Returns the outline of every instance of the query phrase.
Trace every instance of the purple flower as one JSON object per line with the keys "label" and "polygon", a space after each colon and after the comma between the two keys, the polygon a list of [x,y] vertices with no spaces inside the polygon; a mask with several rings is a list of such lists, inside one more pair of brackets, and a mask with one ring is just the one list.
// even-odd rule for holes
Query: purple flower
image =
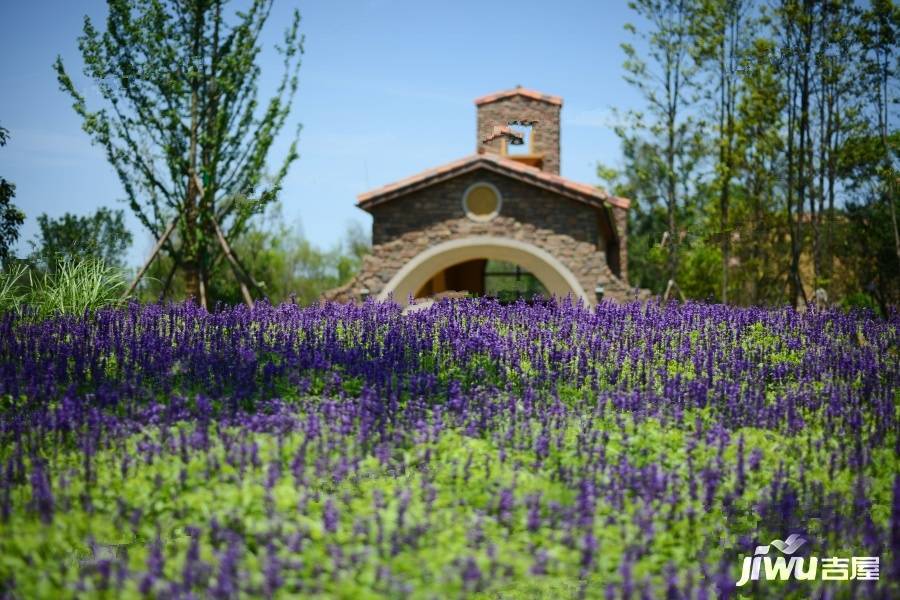
{"label": "purple flower", "polygon": [[547,571],[548,555],[547,550],[541,549],[535,553],[535,558],[534,562],[530,568],[530,574],[538,576],[545,575]]}
{"label": "purple flower", "polygon": [[231,535],[228,545],[225,551],[220,554],[218,572],[215,584],[211,591],[214,598],[221,600],[229,600],[233,598],[237,598],[239,593],[238,566],[240,559],[241,546],[239,537],[235,535]]}
{"label": "purple flower", "polygon": [[267,596],[272,597],[283,584],[282,571],[282,566],[276,548],[271,542],[267,547],[264,569],[264,588]]}
{"label": "purple flower", "polygon": [[44,467],[44,461],[38,458],[34,458],[32,465],[32,470],[30,479],[32,491],[32,501],[36,510],[40,516],[41,520],[44,524],[49,524],[53,521],[54,513],[54,498],[50,485],[49,478]]}
{"label": "purple flower", "polygon": [[337,531],[339,523],[339,512],[330,498],[326,500],[323,512],[323,523],[326,531],[330,533],[334,533]]}
{"label": "purple flower", "polygon": [[580,564],[582,568],[581,572],[581,576],[584,577],[594,565],[594,561],[598,547],[596,539],[592,533],[588,533],[583,536],[582,541]]}
{"label": "purple flower", "polygon": [[465,559],[462,571],[462,577],[465,587],[470,588],[479,589],[481,585],[483,575],[476,562],[471,556]]}
{"label": "purple flower", "polygon": [[541,493],[529,495],[526,499],[526,503],[528,507],[527,522],[527,529],[532,533],[537,531],[541,526]]}

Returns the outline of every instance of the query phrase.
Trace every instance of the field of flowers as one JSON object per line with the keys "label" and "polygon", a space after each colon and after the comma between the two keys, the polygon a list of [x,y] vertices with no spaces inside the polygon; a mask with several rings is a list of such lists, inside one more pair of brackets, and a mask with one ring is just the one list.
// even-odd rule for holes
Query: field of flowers
{"label": "field of flowers", "polygon": [[[712,305],[608,304],[592,309],[565,303],[502,306],[489,300],[446,301],[405,316],[395,304],[239,307],[209,314],[192,305],[138,305],[40,321],[9,315],[0,317],[0,597],[23,598],[502,598],[900,598],[900,316],[732,308]],[[801,554],[824,557],[879,556],[880,578],[872,581],[759,581],[738,589],[742,556],[796,531],[808,541]]]}

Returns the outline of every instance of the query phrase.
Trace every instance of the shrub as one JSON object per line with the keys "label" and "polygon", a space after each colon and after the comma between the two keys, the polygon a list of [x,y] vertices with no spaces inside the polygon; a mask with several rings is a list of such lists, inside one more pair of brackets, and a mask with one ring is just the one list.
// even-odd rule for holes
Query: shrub
{"label": "shrub", "polygon": [[841,305],[846,311],[855,308],[870,309],[877,314],[881,315],[881,311],[877,301],[870,295],[864,292],[857,292],[847,296],[841,300]]}

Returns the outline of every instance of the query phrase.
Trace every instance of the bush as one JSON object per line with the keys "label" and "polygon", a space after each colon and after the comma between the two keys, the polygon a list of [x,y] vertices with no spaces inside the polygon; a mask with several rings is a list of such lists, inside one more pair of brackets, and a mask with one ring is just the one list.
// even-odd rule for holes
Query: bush
{"label": "bush", "polygon": [[841,307],[846,310],[850,310],[855,308],[864,309],[870,309],[876,314],[883,316],[881,312],[880,307],[876,299],[864,292],[857,292],[849,295],[842,299],[840,303]]}

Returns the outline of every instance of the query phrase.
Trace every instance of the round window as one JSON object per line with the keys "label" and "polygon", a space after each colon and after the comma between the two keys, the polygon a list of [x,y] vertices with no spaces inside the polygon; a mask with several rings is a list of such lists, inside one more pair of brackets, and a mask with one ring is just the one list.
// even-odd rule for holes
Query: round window
{"label": "round window", "polygon": [[499,213],[501,202],[501,198],[499,192],[493,185],[486,183],[476,183],[468,188],[463,198],[463,207],[468,217],[477,221],[486,221],[491,219]]}

